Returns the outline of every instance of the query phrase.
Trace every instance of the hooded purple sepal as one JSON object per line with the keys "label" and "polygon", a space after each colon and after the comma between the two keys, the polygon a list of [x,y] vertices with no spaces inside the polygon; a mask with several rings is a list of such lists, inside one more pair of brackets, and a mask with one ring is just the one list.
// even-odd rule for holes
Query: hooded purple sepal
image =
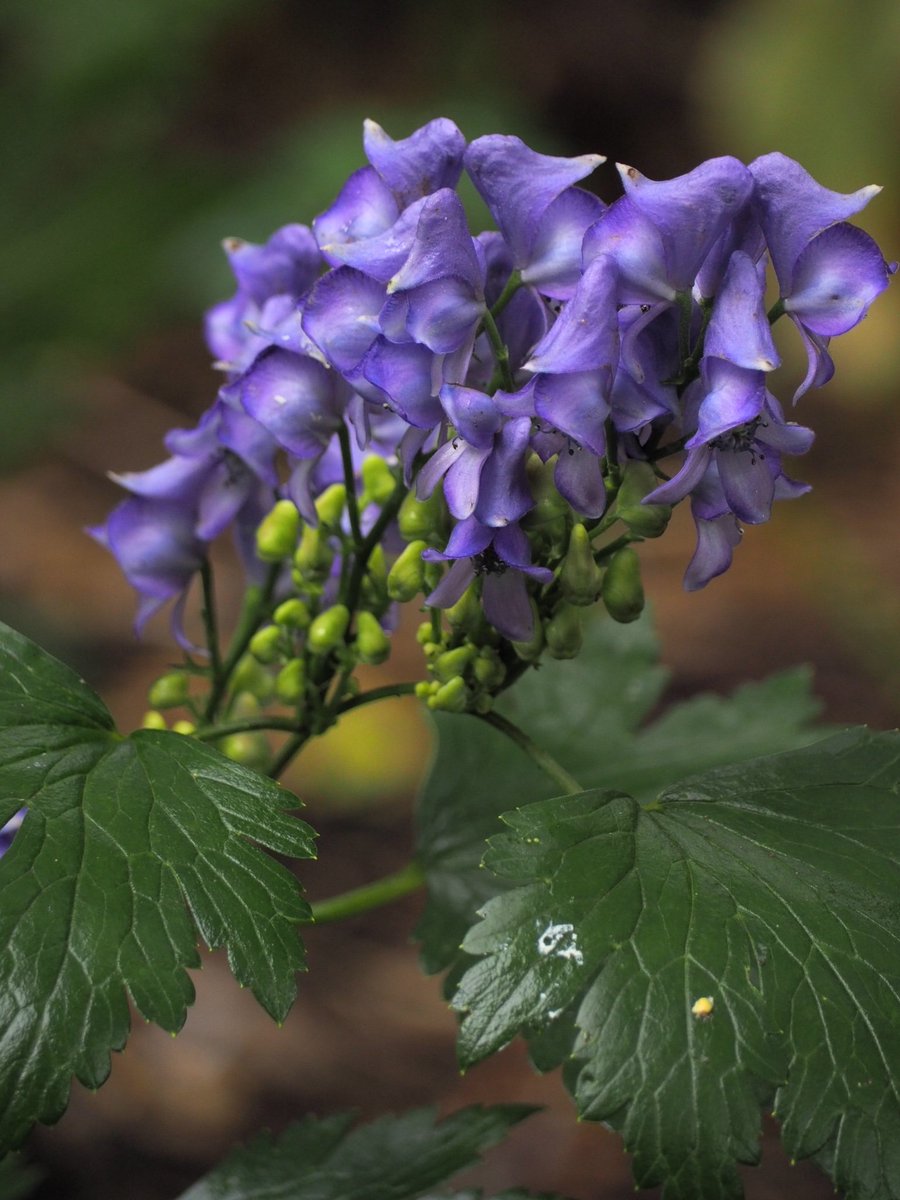
{"label": "hooded purple sepal", "polygon": [[808,243],[823,230],[858,213],[881,188],[876,185],[870,185],[848,194],[831,191],[818,183],[800,164],[781,153],[776,152],[759,157],[750,164],[749,169],[754,181],[754,202],[783,294],[787,294],[792,286],[795,264]]}
{"label": "hooded purple sepal", "polygon": [[618,359],[619,331],[617,312],[618,269],[612,258],[603,254],[588,264],[571,298],[564,306],[556,321],[535,348],[524,369],[534,372],[553,374],[605,370],[612,374]]}
{"label": "hooded purple sepal", "polygon": [[454,188],[459,180],[466,143],[463,135],[453,121],[438,117],[416,130],[406,139],[393,140],[375,121],[367,119],[364,123],[363,145],[367,158],[403,207],[442,188]]}
{"label": "hooded purple sepal", "polygon": [[344,266],[329,272],[318,281],[303,304],[302,327],[329,362],[340,371],[349,372],[359,363],[381,331],[379,317],[386,296],[384,284],[353,268]]}
{"label": "hooded purple sepal", "polygon": [[766,274],[764,258],[755,264],[744,252],[737,251],[731,256],[721,288],[715,298],[703,345],[704,355],[727,360],[739,367],[759,371],[771,371],[781,363],[771,335],[771,327],[766,314],[765,298]]}
{"label": "hooded purple sepal", "polygon": [[606,420],[610,413],[609,400],[612,373],[608,370],[555,375],[539,375],[534,388],[535,408],[538,415],[558,430],[567,435],[599,457],[606,453]]}
{"label": "hooded purple sepal", "polygon": [[[516,136],[488,135],[477,139],[470,144],[464,158],[465,167],[511,248],[515,266],[524,270],[530,266],[539,238],[541,219],[553,201],[567,188],[585,178],[606,159],[594,154],[570,158],[543,155],[532,150]],[[547,248],[542,237],[540,257],[545,257]]]}
{"label": "hooded purple sepal", "polygon": [[240,381],[240,396],[245,410],[267,430],[281,446],[299,458],[311,458],[319,455],[341,424],[349,390],[337,374],[314,359],[273,348],[261,355]]}
{"label": "hooded purple sepal", "polygon": [[399,344],[378,336],[360,365],[363,382],[351,375],[350,382],[362,392],[370,402],[379,403],[390,408],[412,426],[422,430],[431,430],[442,420],[443,412],[435,387],[435,367],[440,367],[440,361],[424,346],[412,342]]}
{"label": "hooded purple sepal", "polygon": [[897,269],[887,264],[874,240],[862,230],[843,222],[826,229],[807,243],[797,260],[794,269],[790,294],[784,298],[784,309],[818,337],[826,338],[846,333],[865,317],[872,302],[887,288],[890,276]]}

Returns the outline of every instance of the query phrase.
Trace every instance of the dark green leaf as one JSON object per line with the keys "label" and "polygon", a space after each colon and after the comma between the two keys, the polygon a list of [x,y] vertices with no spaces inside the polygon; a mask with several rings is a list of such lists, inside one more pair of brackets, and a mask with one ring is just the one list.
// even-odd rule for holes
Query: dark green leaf
{"label": "dark green leaf", "polygon": [[234,763],[200,742],[171,733],[141,731],[122,739],[101,701],[72,672],[7,627],[0,625],[0,822],[25,804],[29,813],[0,865],[0,1149],[18,1144],[36,1120],[53,1121],[64,1111],[72,1073],[88,1087],[99,1087],[109,1072],[109,1050],[123,1047],[129,1028],[126,989],[143,1016],[174,1032],[182,1025],[194,992],[185,968],[199,965],[196,931],[210,947],[226,946],[232,972],[278,1020],[285,1015],[295,995],[295,972],[305,964],[296,926],[310,915],[292,875],[251,842],[297,857],[313,856],[312,831],[285,811],[298,805],[295,798],[268,779]]}
{"label": "dark green leaf", "polygon": [[[800,670],[740,689],[732,698],[702,696],[676,707],[639,734],[637,728],[658,700],[665,681],[650,620],[646,617],[628,626],[601,618],[586,623],[584,649],[576,660],[546,663],[519,681],[500,706],[540,746],[550,751],[583,785],[624,789],[640,798],[703,768],[799,746],[823,734],[808,725],[818,706],[809,693],[808,671]],[[508,808],[555,794],[560,790],[508,739],[468,717],[442,716],[438,718],[439,750],[419,805],[419,855],[427,873],[428,903],[418,930],[425,969],[434,973],[460,964],[459,944],[481,905],[506,885],[480,868],[486,838],[499,830],[498,816]]]}
{"label": "dark green leaf", "polygon": [[33,1192],[41,1181],[41,1171],[23,1161],[19,1155],[11,1154],[0,1160],[0,1200],[23,1200]]}
{"label": "dark green leaf", "polygon": [[321,1120],[310,1117],[293,1126],[275,1140],[267,1135],[232,1153],[226,1161],[185,1193],[181,1200],[413,1200],[475,1162],[483,1151],[502,1140],[510,1128],[536,1110],[527,1106],[513,1105],[493,1108],[471,1107],[452,1114],[436,1125],[433,1109],[416,1110],[398,1117],[386,1117],[348,1133],[353,1114],[344,1114]]}
{"label": "dark green leaf", "polygon": [[[463,977],[453,1004],[462,1012],[461,1057],[468,1064],[500,1048],[518,1032],[543,1030],[578,1005],[567,1075],[581,1114],[621,1129],[640,1184],[663,1183],[665,1197],[695,1200],[741,1195],[735,1162],[757,1162],[761,1103],[773,1103],[791,1156],[815,1156],[854,1199],[887,1200],[900,1194],[900,827],[900,735],[850,731],[809,748],[688,779],[643,809],[628,796],[596,791],[540,802],[504,816],[512,831],[493,840],[486,862],[515,888],[489,902],[463,947],[481,959]],[[700,997],[711,997],[712,1011],[706,1018],[691,1011]]]}

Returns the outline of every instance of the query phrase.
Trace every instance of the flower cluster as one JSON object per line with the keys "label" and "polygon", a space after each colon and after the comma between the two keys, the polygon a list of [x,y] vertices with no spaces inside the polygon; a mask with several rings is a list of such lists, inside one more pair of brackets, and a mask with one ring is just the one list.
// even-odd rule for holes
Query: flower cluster
{"label": "flower cluster", "polygon": [[[391,597],[410,598],[421,585],[431,608],[452,608],[473,595],[493,629],[510,642],[533,645],[539,623],[565,625],[563,606],[603,598],[614,615],[633,616],[636,573],[629,544],[663,530],[667,507],[689,496],[699,539],[684,582],[697,589],[728,567],[743,524],[767,521],[773,502],[807,490],[784,473],[783,459],[806,452],[814,434],[789,420],[768,385],[779,364],[770,324],[786,315],[802,337],[810,363],[793,399],[832,377],[829,340],[859,323],[893,271],[869,235],[847,222],[879,189],[869,186],[847,196],[825,189],[789,158],[774,152],[745,165],[733,157],[715,158],[679,178],[658,182],[620,165],[624,194],[609,206],[579,185],[605,160],[596,154],[566,159],[536,153],[515,136],[489,135],[468,143],[453,122],[438,118],[397,142],[371,121],[363,134],[368,165],[352,174],[331,207],[307,226],[286,225],[261,246],[233,239],[225,243],[238,290],[207,315],[207,340],[226,381],[196,429],[168,435],[169,459],[149,471],[115,477],[130,495],[93,534],[110,548],[141,597],[138,624],[173,599],[179,636],[184,595],[216,535],[232,525],[251,579],[266,570],[254,534],[276,502],[297,512],[308,541],[317,530],[327,563],[311,593],[296,562],[298,530],[286,540],[282,603],[293,586],[307,600],[357,601],[368,575],[353,571],[371,529],[407,573],[370,610],[387,625]],[[406,552],[387,499],[408,488],[437,516]],[[466,171],[497,226],[473,236],[456,186]],[[343,488],[332,525],[322,531],[322,499]],[[765,300],[770,263],[780,292],[768,313]],[[618,520],[623,532],[604,547],[595,542]],[[669,478],[665,461],[684,450],[683,465]]]}

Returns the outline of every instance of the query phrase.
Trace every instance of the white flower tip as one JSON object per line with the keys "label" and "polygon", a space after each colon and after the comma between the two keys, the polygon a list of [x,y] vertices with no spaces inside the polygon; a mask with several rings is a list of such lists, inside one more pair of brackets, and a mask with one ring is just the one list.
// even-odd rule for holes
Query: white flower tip
{"label": "white flower tip", "polygon": [[390,140],[384,129],[375,121],[369,118],[365,118],[363,123],[364,137],[386,141]]}
{"label": "white flower tip", "polygon": [[622,163],[617,162],[615,165],[625,186],[629,184],[636,184],[643,177],[639,171],[632,166]]}
{"label": "white flower tip", "polygon": [[231,255],[236,253],[240,250],[247,244],[245,240],[241,238],[231,236],[223,239],[221,245],[226,254]]}

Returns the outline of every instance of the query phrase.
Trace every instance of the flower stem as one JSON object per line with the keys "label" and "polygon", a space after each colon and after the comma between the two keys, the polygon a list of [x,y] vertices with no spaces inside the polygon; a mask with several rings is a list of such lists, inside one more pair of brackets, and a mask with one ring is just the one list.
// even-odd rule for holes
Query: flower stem
{"label": "flower stem", "polygon": [[347,497],[347,510],[354,544],[357,548],[361,545],[363,538],[361,530],[355,480],[350,443],[350,435],[346,424],[342,423],[339,429],[339,439]]}
{"label": "flower stem", "polygon": [[312,920],[317,924],[339,920],[383,906],[417,890],[424,884],[425,876],[422,867],[414,860],[398,871],[371,883],[313,904],[312,909]]}
{"label": "flower stem", "polygon": [[296,733],[298,727],[296,719],[271,715],[241,719],[217,725],[202,726],[196,730],[193,736],[202,741],[214,741],[235,734],[259,731],[271,731]]}
{"label": "flower stem", "polygon": [[483,325],[495,355],[501,383],[504,389],[509,392],[515,391],[509,360],[509,351],[501,335],[491,312],[486,310],[483,315]]}
{"label": "flower stem", "polygon": [[403,682],[399,683],[384,685],[359,694],[343,701],[338,707],[336,711],[339,716],[351,710],[376,701],[389,698],[414,694],[416,684],[412,682]]}
{"label": "flower stem", "polygon": [[270,607],[272,594],[281,568],[281,563],[274,563],[263,585],[248,588],[243,608],[227,654],[219,671],[214,673],[213,684],[204,713],[204,723],[211,724],[215,718],[233,672],[245,652],[250,641]]}
{"label": "flower stem", "polygon": [[202,617],[204,625],[206,645],[209,653],[214,685],[219,681],[223,669],[220,650],[212,566],[207,557],[201,565],[202,603]]}
{"label": "flower stem", "polygon": [[546,751],[533,742],[523,730],[497,712],[492,711],[485,714],[480,714],[480,719],[502,732],[524,751],[547,776],[560,786],[565,794],[572,795],[581,793],[585,790],[574,777]]}
{"label": "flower stem", "polygon": [[770,325],[772,325],[784,314],[785,310],[784,299],[780,298],[772,307],[767,314],[767,319]]}
{"label": "flower stem", "polygon": [[498,317],[514,295],[522,285],[521,273],[517,270],[513,270],[508,279],[500,295],[497,300],[490,309],[491,316],[495,318]]}

